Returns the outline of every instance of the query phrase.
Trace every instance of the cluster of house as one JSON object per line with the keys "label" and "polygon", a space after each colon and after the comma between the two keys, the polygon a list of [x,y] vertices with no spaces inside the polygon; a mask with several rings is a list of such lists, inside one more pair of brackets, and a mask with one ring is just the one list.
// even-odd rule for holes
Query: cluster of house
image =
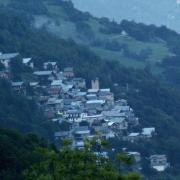
{"label": "cluster of house", "polygon": [[[170,167],[170,163],[169,163],[166,155],[165,155],[153,154],[155,155],[151,155],[148,159],[150,162],[150,167],[158,172],[162,172],[166,170],[166,169]],[[133,166],[132,165],[133,170],[137,171],[141,171],[142,169],[141,162],[142,158],[140,153],[139,152],[135,152],[127,151],[126,148],[122,150],[127,153],[131,158],[132,156],[135,162]]]}
{"label": "cluster of house", "polygon": [[[120,138],[124,141],[134,142],[140,139],[147,139],[152,138],[155,133],[155,127],[143,128],[141,132],[133,132],[132,129],[139,125],[139,120],[135,115],[134,111],[128,104],[127,100],[123,99],[117,100],[115,101],[114,95],[109,88],[105,89],[100,88],[100,83],[98,78],[91,81],[91,87],[89,90],[86,86],[86,80],[80,77],[76,77],[74,72],[73,67],[68,67],[60,71],[57,62],[45,62],[41,68],[34,67],[33,58],[23,58],[22,63],[33,70],[32,76],[32,80],[24,82],[22,81],[11,82],[13,90],[17,93],[36,98],[38,105],[43,109],[45,117],[52,121],[61,124],[65,122],[69,124],[69,129],[67,130],[55,132],[55,140],[71,139],[73,148],[83,149],[85,144],[84,143],[86,139],[93,139],[97,134],[100,134],[102,138],[107,139],[116,138]],[[4,66],[6,70],[0,71],[0,78],[10,79],[10,62],[20,54],[16,53],[11,53],[9,54],[0,54],[0,61]],[[155,170],[161,171],[165,170],[168,166],[166,155],[154,155],[150,157],[151,165]],[[134,156],[137,163],[141,161],[141,156],[139,152],[128,152],[130,156]],[[107,152],[103,152],[103,155],[107,155]]]}

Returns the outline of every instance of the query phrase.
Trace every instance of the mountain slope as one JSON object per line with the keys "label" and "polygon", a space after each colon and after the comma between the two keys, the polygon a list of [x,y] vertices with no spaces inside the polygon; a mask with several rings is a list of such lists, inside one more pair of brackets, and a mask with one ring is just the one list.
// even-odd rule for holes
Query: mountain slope
{"label": "mountain slope", "polygon": [[[103,58],[107,58],[112,60],[116,60],[120,62],[124,65],[128,67],[143,68],[150,64],[152,67],[152,71],[157,73],[162,72],[163,68],[155,65],[157,63],[161,63],[163,58],[173,55],[167,44],[167,42],[155,35],[149,40],[140,39],[136,38],[136,34],[140,32],[142,36],[141,29],[142,29],[141,25],[136,25],[129,23],[128,27],[126,22],[122,24],[116,24],[115,22],[111,22],[106,19],[98,19],[93,17],[87,13],[83,13],[75,9],[70,2],[63,2],[60,0],[42,0],[38,2],[38,3],[35,9],[32,2],[28,1],[28,6],[31,7],[31,11],[26,9],[26,7],[22,1],[2,0],[0,3],[4,3],[6,7],[13,9],[20,7],[24,13],[31,15],[31,21],[32,25],[38,29],[45,28],[54,35],[62,39],[72,39],[79,44],[88,45],[92,50]],[[131,26],[135,28],[133,31],[135,30],[135,35],[128,32]]]}
{"label": "mountain slope", "polygon": [[29,100],[25,97],[23,97],[13,93],[9,83],[5,81],[0,79],[0,127],[8,128],[12,129],[16,129],[24,133],[31,132],[38,134],[47,138],[52,138],[53,132],[53,125],[45,120],[40,109],[38,108],[36,104],[33,100]]}
{"label": "mountain slope", "polygon": [[[104,58],[108,57],[109,59],[116,60],[120,61],[123,65],[130,66],[138,68],[143,68],[146,66],[146,62],[141,61],[139,57],[142,51],[150,51],[149,55],[146,56],[144,60],[149,62],[153,64],[162,60],[162,59],[170,54],[165,42],[163,42],[156,38],[154,40],[156,41],[146,42],[139,41],[131,36],[123,36],[122,33],[123,29],[118,27],[112,23],[108,24],[104,24],[100,20],[86,14],[79,12],[72,7],[72,5],[58,2],[59,3],[51,3],[47,0],[46,6],[50,14],[53,19],[46,19],[51,22],[45,25],[49,31],[55,34],[61,38],[71,38],[77,42],[81,44],[85,44],[91,47],[93,51],[99,55]],[[137,54],[137,57],[135,59],[133,56],[125,54],[123,47],[128,47],[129,54]],[[111,27],[111,25],[116,27],[112,27],[117,29],[117,32],[105,33],[104,34],[103,30],[111,31]],[[39,24],[38,23],[38,19],[42,21],[43,16],[38,16],[35,20],[35,25]],[[67,6],[70,10],[68,11],[64,10],[63,6]],[[69,15],[69,12],[72,12],[72,15]],[[80,16],[85,18],[83,19],[78,17]]]}
{"label": "mountain slope", "polygon": [[157,1],[155,0],[132,0],[134,1],[129,0],[123,1],[125,0],[115,0],[111,1],[105,0],[85,0],[87,1],[81,0],[72,0],[72,1],[75,5],[75,7],[83,11],[87,11],[98,17],[108,17],[108,18],[117,20],[119,22],[124,19],[130,20],[134,20],[137,22],[142,22],[148,24],[165,25],[172,29],[177,30],[179,33],[179,26],[180,24],[178,19],[179,15],[180,5],[178,0],[162,0],[157,3]]}
{"label": "mountain slope", "polygon": [[39,138],[34,135],[31,134],[27,135],[23,135],[15,131],[10,130],[0,129],[0,150],[1,154],[0,159],[0,179],[4,180],[6,179],[11,180],[16,179],[20,180],[24,179],[22,175],[23,171],[37,161],[40,160],[40,154],[34,150],[40,147],[47,147],[47,143],[42,139]]}
{"label": "mountain slope", "polygon": [[[47,14],[46,17],[51,18],[53,17],[47,10],[44,5],[45,1],[39,1],[41,9],[36,9],[39,5],[33,4],[38,1],[18,0],[14,0],[14,4],[0,8],[0,38],[1,42],[0,46],[0,50],[4,52],[11,52],[18,51],[25,57],[30,56],[34,58],[36,65],[40,65],[45,61],[52,60],[57,61],[60,68],[68,66],[73,66],[77,75],[86,78],[89,83],[92,78],[99,77],[101,82],[101,87],[110,87],[117,97],[128,99],[130,104],[138,115],[143,126],[153,126],[157,129],[158,135],[154,140],[140,146],[136,145],[141,153],[148,156],[153,153],[157,152],[166,154],[170,157],[170,161],[173,165],[172,169],[169,173],[173,175],[174,177],[179,175],[179,169],[180,145],[179,141],[180,135],[179,131],[180,125],[179,116],[180,102],[179,89],[174,89],[174,86],[170,87],[166,84],[162,84],[157,78],[152,75],[149,68],[146,68],[142,70],[130,68],[126,68],[122,66],[116,61],[111,61],[102,59],[94,53],[87,47],[77,44],[71,40],[65,40],[58,38],[44,28],[35,28],[33,25],[34,21],[34,17],[41,16]],[[130,22],[125,22],[131,24],[126,27],[133,27],[134,29],[127,29],[129,34],[136,37],[134,40],[136,43],[138,38],[150,39],[153,31],[155,37],[161,37],[161,41],[164,39],[168,45],[169,49],[178,50],[178,45],[176,49],[175,47],[174,41],[177,40],[177,46],[178,44],[178,36],[176,33],[164,28],[157,29],[159,28],[149,26],[133,24]],[[71,12],[67,3],[67,7],[61,6],[63,11],[69,10],[68,18],[74,18],[70,20],[74,23],[76,17],[83,19],[88,17],[81,14],[74,16],[74,10]],[[133,34],[134,30],[141,30],[140,33]],[[18,117],[16,113],[13,113],[17,116],[16,120],[22,120],[21,116]],[[6,92],[8,90],[2,86],[2,90]],[[126,90],[127,83],[129,87],[129,91]],[[138,41],[143,43],[146,41],[139,40]],[[118,140],[117,145],[122,144]],[[15,111],[16,106],[11,108]],[[110,22],[105,22],[111,25],[113,24]],[[2,126],[4,121],[0,121]],[[31,125],[35,124],[34,120]],[[124,28],[127,24],[123,24]],[[114,86],[115,82],[118,86]],[[28,109],[27,114],[29,113],[29,106]],[[6,103],[3,103],[7,108]],[[9,124],[11,125],[10,119],[9,120]],[[27,2],[29,3],[27,7]],[[56,5],[55,7],[60,7]]]}

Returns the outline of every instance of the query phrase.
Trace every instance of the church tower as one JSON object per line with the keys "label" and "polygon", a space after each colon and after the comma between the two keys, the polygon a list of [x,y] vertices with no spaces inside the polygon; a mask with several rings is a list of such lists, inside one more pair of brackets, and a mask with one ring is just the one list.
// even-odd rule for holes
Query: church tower
{"label": "church tower", "polygon": [[99,78],[95,78],[97,79],[91,81],[92,90],[93,89],[97,89],[98,91],[100,87],[99,82]]}

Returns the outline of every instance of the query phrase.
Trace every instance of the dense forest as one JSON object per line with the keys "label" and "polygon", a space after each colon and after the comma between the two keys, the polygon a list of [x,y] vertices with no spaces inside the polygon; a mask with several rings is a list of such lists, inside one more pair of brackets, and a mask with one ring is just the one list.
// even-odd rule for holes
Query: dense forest
{"label": "dense forest", "polygon": [[[111,61],[107,59],[102,59],[93,52],[86,46],[76,44],[72,39],[66,40],[58,38],[47,31],[46,28],[37,29],[33,27],[31,23],[33,18],[33,14],[47,13],[47,9],[41,4],[44,1],[18,1],[14,0],[8,7],[3,5],[0,6],[0,51],[5,52],[18,52],[24,57],[33,57],[37,66],[39,66],[45,61],[52,60],[57,61],[60,68],[68,66],[73,66],[77,75],[86,78],[89,83],[92,78],[99,77],[101,82],[101,87],[110,87],[115,93],[116,97],[127,98],[129,102],[139,117],[142,124],[143,125],[156,127],[158,136],[152,142],[140,143],[133,148],[138,147],[139,151],[146,156],[156,152],[163,153],[168,155],[173,166],[170,170],[169,174],[175,177],[179,177],[180,143],[179,141],[180,135],[179,131],[180,127],[180,123],[179,119],[180,115],[180,96],[178,87],[173,86],[169,86],[168,82],[164,81],[164,77],[155,77],[151,72],[151,67],[148,66],[141,70],[122,66],[118,61]],[[33,100],[29,100],[25,97],[17,96],[13,94],[8,82],[0,81],[0,127],[17,129],[23,132],[32,132],[40,134],[42,136],[51,137],[53,128],[51,124],[45,123],[40,111],[37,107]],[[167,67],[165,73],[168,80],[175,83],[179,82],[178,77],[179,69],[178,65],[179,47],[180,38],[178,34],[164,27],[158,28],[154,26],[148,26],[131,22],[124,21],[119,25],[109,22],[103,21],[110,29],[115,27],[109,33],[121,30],[121,26],[133,37],[141,41],[149,40],[154,37],[162,38],[177,56],[173,58],[168,57],[163,60],[163,64],[158,65]],[[83,14],[79,13],[75,14],[72,7],[72,15],[68,18],[74,18],[73,21],[77,21]],[[19,67],[17,80],[24,78],[24,68]],[[9,151],[13,145],[7,145]],[[25,139],[20,143],[21,145],[27,140]],[[129,90],[125,89],[128,83]],[[89,18],[88,14],[84,19]],[[118,141],[113,144],[119,144]],[[119,85],[114,87],[114,84]],[[6,141],[2,139],[1,142]],[[3,175],[6,171],[2,172]],[[35,140],[37,144],[39,142]],[[152,147],[147,149],[146,147]],[[23,166],[21,163],[19,166]]]}
{"label": "dense forest", "polygon": [[[63,180],[70,179],[74,180],[83,179],[103,179],[110,180],[114,179],[131,180],[139,180],[140,176],[135,173],[121,173],[115,168],[110,163],[108,159],[101,157],[99,157],[88,150],[80,151],[72,150],[67,146],[69,145],[68,141],[64,141],[63,148],[61,151],[57,150],[54,146],[49,144],[43,139],[41,139],[34,135],[33,134],[23,135],[15,131],[0,129],[0,150],[1,154],[0,159],[0,179],[4,180],[19,179],[17,180],[25,179],[29,180],[36,179],[50,180],[65,179]],[[131,160],[125,155],[119,153],[117,160],[122,163],[126,163],[130,165],[132,160]]]}
{"label": "dense forest", "polygon": [[[111,19],[114,19],[119,22],[125,19],[129,20],[133,20],[137,22],[142,22],[146,24],[155,24],[156,26],[165,25],[169,28],[173,29],[179,32],[179,22],[177,21],[179,9],[179,5],[178,0],[163,0],[156,4],[157,0],[145,0],[147,1],[139,0],[135,0],[133,1],[129,0],[123,1],[115,0],[111,1],[105,0],[99,0],[98,2],[95,0],[87,0],[86,2],[83,0],[72,0],[73,4],[74,2],[75,7],[83,11],[87,11],[98,17],[107,17]],[[163,10],[161,10],[162,8],[163,6]]]}
{"label": "dense forest", "polygon": [[34,100],[27,99],[25,96],[21,96],[16,94],[12,91],[10,83],[4,80],[0,80],[0,123],[1,127],[4,127],[12,129],[16,129],[20,131],[25,133],[29,132],[33,132],[38,134],[41,136],[48,138],[53,138],[53,132],[54,126],[43,117],[43,115],[42,111],[37,105]]}

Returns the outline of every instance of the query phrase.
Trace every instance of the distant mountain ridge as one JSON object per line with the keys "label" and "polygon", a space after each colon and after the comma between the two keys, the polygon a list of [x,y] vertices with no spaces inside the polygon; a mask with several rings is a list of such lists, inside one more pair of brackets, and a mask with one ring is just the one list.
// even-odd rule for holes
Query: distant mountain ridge
{"label": "distant mountain ridge", "polygon": [[114,20],[118,21],[118,22],[122,20],[122,19],[133,20],[137,22],[142,22],[146,24],[165,25],[170,28],[177,31],[178,32],[180,32],[180,22],[179,18],[180,10],[180,1],[178,0],[163,0],[159,1],[155,0],[110,0],[112,1],[106,0],[72,0],[73,4],[74,2],[75,7],[83,11],[87,11],[94,15],[98,17],[107,17]]}

